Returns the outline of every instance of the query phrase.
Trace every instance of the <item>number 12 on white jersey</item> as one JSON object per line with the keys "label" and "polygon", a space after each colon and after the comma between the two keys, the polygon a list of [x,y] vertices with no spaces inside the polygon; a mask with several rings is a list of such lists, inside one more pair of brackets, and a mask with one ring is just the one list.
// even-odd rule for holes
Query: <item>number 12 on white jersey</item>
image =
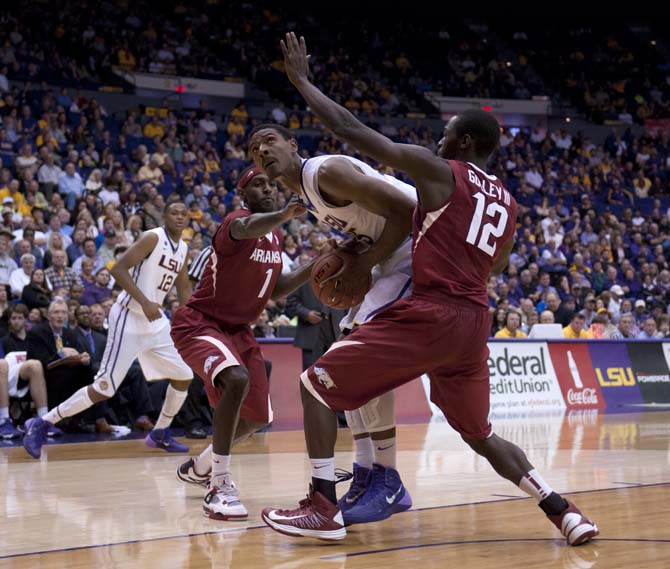
{"label": "number 12 on white jersey", "polygon": [[[493,258],[497,248],[497,238],[501,237],[504,232],[508,218],[508,212],[503,206],[496,202],[491,202],[485,210],[486,198],[483,193],[478,192],[473,195],[477,202],[475,210],[466,239],[467,243],[474,245]],[[478,243],[476,243],[483,221],[484,215],[492,221],[485,223],[482,229]],[[494,220],[496,214],[500,214],[496,223]],[[493,243],[490,242],[492,237],[494,239]]]}

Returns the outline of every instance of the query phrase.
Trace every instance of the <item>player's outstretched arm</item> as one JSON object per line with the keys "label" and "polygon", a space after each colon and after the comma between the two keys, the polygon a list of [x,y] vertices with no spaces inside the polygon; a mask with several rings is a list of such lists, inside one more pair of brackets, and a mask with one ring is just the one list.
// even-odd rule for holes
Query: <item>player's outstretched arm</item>
{"label": "player's outstretched arm", "polygon": [[288,274],[281,274],[278,279],[272,294],[272,299],[278,299],[283,298],[303,285],[309,278],[314,261],[314,260]]}
{"label": "player's outstretched arm", "polygon": [[137,286],[131,277],[129,271],[140,263],[149,256],[158,243],[158,236],[154,233],[146,232],[120,257],[111,270],[111,273],[117,283],[135,300],[139,303],[148,319],[152,321],[160,318],[162,314],[161,308],[156,302],[151,302]]}
{"label": "player's outstretched arm", "polygon": [[281,41],[281,47],[284,57],[285,69],[289,79],[303,97],[314,114],[339,138],[349,143],[364,154],[373,158],[383,164],[406,172],[418,183],[428,175],[444,177],[443,182],[450,187],[453,182],[450,169],[446,163],[426,148],[414,145],[395,143],[386,137],[365,125],[346,109],[329,98],[310,82],[308,77],[309,69],[306,45],[303,37],[298,40],[294,32],[286,33],[286,39]]}
{"label": "player's outstretched arm", "polygon": [[246,217],[237,218],[230,224],[230,235],[234,240],[256,239],[264,236],[270,232],[276,227],[294,218],[302,215],[307,211],[301,203],[298,196],[294,194],[282,210],[269,213],[256,213]]}

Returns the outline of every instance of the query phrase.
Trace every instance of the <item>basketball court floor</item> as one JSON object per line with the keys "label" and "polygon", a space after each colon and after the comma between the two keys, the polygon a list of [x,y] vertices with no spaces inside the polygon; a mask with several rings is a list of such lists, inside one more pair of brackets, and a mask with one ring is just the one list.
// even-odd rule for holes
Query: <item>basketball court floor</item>
{"label": "basketball court floor", "polygon": [[[237,449],[233,473],[251,517],[247,522],[217,522],[202,516],[202,489],[177,482],[174,471],[185,457],[147,449],[141,440],[47,445],[39,462],[29,458],[20,447],[0,449],[0,568],[212,568],[404,568],[532,568],[670,568],[670,411],[606,415],[588,414],[494,419],[495,432],[525,448],[532,462],[556,490],[567,495],[600,526],[601,538],[587,545],[571,549],[534,503],[511,484],[497,477],[488,464],[467,448],[446,424],[410,425],[399,428],[399,469],[414,499],[413,509],[380,523],[351,527],[346,540],[334,543],[284,537],[263,526],[259,513],[264,506],[294,507],[306,492],[309,470],[301,431],[270,432],[255,436]],[[352,459],[350,433],[341,429],[338,443],[337,466],[350,469]],[[191,449],[198,452],[205,443],[199,440]]]}

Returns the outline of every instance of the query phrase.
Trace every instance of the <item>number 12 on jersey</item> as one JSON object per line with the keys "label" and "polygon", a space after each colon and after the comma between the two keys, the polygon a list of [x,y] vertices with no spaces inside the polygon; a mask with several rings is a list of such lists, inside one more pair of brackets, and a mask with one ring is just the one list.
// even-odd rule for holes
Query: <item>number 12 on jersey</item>
{"label": "number 12 on jersey", "polygon": [[[508,219],[508,213],[505,207],[496,202],[491,202],[486,208],[486,198],[483,193],[477,192],[473,196],[477,202],[466,240],[466,242],[478,248],[490,256],[494,257],[497,247],[497,239],[503,235]],[[484,215],[491,220],[482,226]],[[496,214],[500,214],[496,222],[495,220]],[[480,237],[477,243],[478,234]],[[493,243],[490,242],[493,237]]]}

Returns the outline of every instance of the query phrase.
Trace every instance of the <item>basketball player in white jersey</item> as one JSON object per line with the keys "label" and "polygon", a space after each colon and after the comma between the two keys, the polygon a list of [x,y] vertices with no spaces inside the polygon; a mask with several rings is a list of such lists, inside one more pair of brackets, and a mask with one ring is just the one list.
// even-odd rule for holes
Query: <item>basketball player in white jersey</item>
{"label": "basketball player in white jersey", "polygon": [[165,225],[145,232],[137,242],[132,245],[116,263],[111,272],[123,290],[110,311],[108,339],[100,367],[93,383],[81,389],[42,417],[26,421],[26,433],[23,443],[30,456],[39,458],[48,428],[64,418],[75,415],[97,403],[113,396],[123,380],[134,359],[138,358],[147,381],[170,379],[162,410],[154,430],[150,432],[145,441],[148,446],[172,452],[187,452],[189,448],[173,439],[168,428],[186,398],[188,387],[193,376],[191,369],[181,359],[170,336],[170,324],[162,309],[162,304],[167,294],[175,284],[180,302],[185,305],[193,290],[187,274],[187,246],[180,236],[188,220],[186,206],[181,202],[173,202],[166,207],[164,217]]}
{"label": "basketball player in white jersey", "polygon": [[[272,179],[277,179],[283,187],[300,196],[304,205],[316,218],[356,241],[361,255],[345,254],[345,265],[339,273],[330,278],[339,280],[338,291],[332,300],[335,305],[343,295],[364,283],[372,271],[372,286],[361,304],[352,308],[339,326],[346,333],[357,325],[364,325],[382,310],[411,292],[411,220],[416,201],[415,188],[391,176],[382,174],[364,162],[348,156],[326,155],[304,160],[300,158],[296,141],[290,131],[277,124],[258,125],[249,136],[249,157]],[[378,521],[411,507],[411,499],[395,471],[396,459],[394,399],[392,392],[373,400],[361,409],[345,413],[355,441],[354,479],[349,490],[339,501],[346,524]],[[334,464],[321,465],[312,460],[313,476],[322,478],[334,468]],[[329,351],[336,350],[342,342],[335,342]],[[396,497],[390,505],[386,498],[389,494]]]}

